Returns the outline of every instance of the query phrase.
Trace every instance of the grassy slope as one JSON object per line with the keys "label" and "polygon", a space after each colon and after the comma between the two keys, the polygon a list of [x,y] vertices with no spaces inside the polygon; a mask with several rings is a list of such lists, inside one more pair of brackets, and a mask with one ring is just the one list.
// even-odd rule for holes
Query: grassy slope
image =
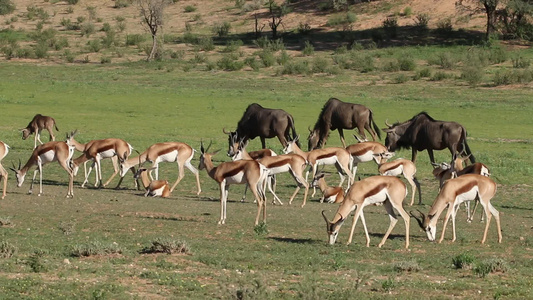
{"label": "grassy slope", "polygon": [[[203,194],[198,198],[194,196],[194,179],[189,172],[170,200],[140,198],[128,180],[125,185],[129,190],[75,189],[76,199],[64,200],[66,177],[57,165],[45,166],[44,197],[25,195],[28,183],[18,190],[11,175],[8,197],[0,203],[0,217],[10,216],[13,224],[0,228],[1,239],[18,246],[16,257],[0,260],[0,292],[8,298],[17,297],[91,298],[168,297],[184,298],[233,297],[239,292],[256,294],[259,298],[326,297],[350,298],[355,292],[365,297],[416,297],[430,290],[435,291],[434,297],[453,297],[492,296],[527,297],[531,294],[531,257],[530,216],[531,138],[531,92],[528,88],[502,89],[472,88],[420,81],[401,85],[354,86],[351,76],[323,77],[276,77],[248,72],[227,73],[189,72],[157,70],[154,65],[139,63],[113,66],[50,66],[1,64],[0,100],[2,104],[1,139],[13,147],[4,165],[29,157],[32,141],[21,141],[17,129],[24,126],[35,113],[54,115],[62,132],[79,128],[79,141],[113,136],[123,138],[140,151],[155,142],[175,140],[188,142],[197,149],[201,139],[214,141],[213,149],[227,147],[227,139],[221,132],[222,127],[233,128],[246,106],[252,102],[286,110],[295,116],[297,131],[305,138],[307,126],[312,125],[324,101],[331,96],[367,105],[374,110],[378,125],[386,120],[404,120],[424,109],[439,119],[460,121],[469,131],[470,145],[479,160],[487,163],[500,185],[494,204],[501,211],[504,243],[497,245],[494,220],[485,246],[478,246],[484,224],[464,222],[464,212],[458,213],[458,242],[451,244],[448,239],[441,245],[429,243],[419,228],[411,228],[411,251],[403,251],[403,221],[399,223],[382,250],[375,247],[388,225],[382,206],[366,208],[372,248],[365,248],[361,225],[357,226],[353,245],[345,247],[350,221],[342,228],[338,244],[332,247],[325,246],[324,223],[319,212],[325,208],[331,217],[336,207],[311,201],[303,208],[299,207],[300,196],[292,207],[268,206],[270,234],[263,237],[254,235],[252,226],[256,211],[255,204],[230,202],[228,206],[228,225],[215,226],[219,211],[218,189],[203,171],[201,175]],[[457,270],[451,267],[451,259],[461,253],[472,253],[478,261],[501,256],[510,266],[510,271],[500,276],[477,277],[471,270]],[[141,255],[137,252],[156,237],[169,237],[187,241],[192,249],[192,256]],[[125,254],[81,259],[69,257],[71,247],[95,240],[107,243],[117,242]],[[431,178],[427,155],[423,152],[417,165],[425,203],[430,204],[436,193],[436,184]],[[47,251],[40,262],[47,268],[45,272],[33,274],[31,255],[37,248]],[[415,261],[423,269],[418,272],[395,272],[395,263]],[[286,199],[294,187],[288,177],[281,177],[279,195]],[[67,237],[57,228],[65,221],[75,222],[75,232]],[[175,165],[163,165],[161,177],[175,180]],[[362,165],[361,176],[375,174],[375,165]],[[233,187],[229,199],[240,199],[241,187]],[[333,132],[327,145],[339,145],[337,134]],[[446,160],[450,154],[441,151],[437,160]],[[278,142],[269,140],[268,144],[279,150]],[[259,141],[252,141],[251,148],[259,148]],[[108,177],[110,167],[107,161],[104,170]],[[221,152],[217,160],[228,160]],[[398,156],[411,156],[406,150]]]}

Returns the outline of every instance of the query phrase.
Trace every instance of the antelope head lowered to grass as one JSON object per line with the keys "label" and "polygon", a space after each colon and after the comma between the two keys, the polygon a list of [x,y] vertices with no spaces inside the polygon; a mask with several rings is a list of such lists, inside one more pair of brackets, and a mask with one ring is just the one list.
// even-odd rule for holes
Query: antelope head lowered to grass
{"label": "antelope head lowered to grass", "polygon": [[322,194],[320,201],[322,204],[325,200],[329,203],[341,203],[344,199],[344,191],[342,187],[333,187],[329,186],[325,181],[325,173],[320,172],[313,178],[312,185],[313,187],[317,187],[321,190]]}
{"label": "antelope head lowered to grass", "polygon": [[499,213],[492,205],[490,201],[495,195],[497,187],[495,182],[489,178],[485,176],[474,174],[468,174],[446,181],[430,209],[427,216],[419,211],[421,218],[417,217],[411,213],[411,216],[415,217],[422,229],[426,231],[428,239],[433,242],[436,238],[436,227],[439,217],[446,207],[448,208],[445,218],[441,235],[438,242],[441,243],[444,238],[447,222],[452,218],[453,237],[452,242],[456,241],[455,223],[455,219],[457,208],[462,202],[475,200],[478,199],[484,209],[487,219],[483,236],[481,243],[485,242],[492,215],[495,217],[497,226],[498,236],[498,242],[501,243],[502,238]]}
{"label": "antelope head lowered to grass", "polygon": [[40,114],[36,114],[27,126],[26,128],[21,129],[22,135],[22,139],[24,140],[32,134],[35,134],[34,144],[34,148],[37,147],[37,140],[40,144],[44,144],[40,139],[40,134],[43,129],[45,129],[49,132],[50,136],[50,141],[55,141],[55,136],[53,132],[54,126],[56,130],[59,131],[55,122],[54,118],[48,116],[44,116]]}
{"label": "antelope head lowered to grass", "polygon": [[148,172],[155,169],[156,167],[147,168],[143,166],[142,162],[138,165],[140,165],[134,176],[135,179],[141,178],[142,183],[146,190],[145,197],[149,196],[154,197],[160,197],[165,198],[169,197],[171,192],[168,181],[164,180],[156,180],[150,181],[148,176]]}
{"label": "antelope head lowered to grass", "polygon": [[334,244],[338,235],[341,226],[354,209],[355,211],[353,222],[347,244],[351,243],[357,221],[360,216],[366,234],[366,246],[369,247],[370,240],[363,211],[363,207],[378,203],[383,203],[390,219],[390,224],[388,229],[378,246],[382,247],[397,222],[397,216],[393,209],[397,210],[404,220],[406,229],[405,240],[405,248],[409,248],[409,232],[410,218],[408,213],[403,209],[403,201],[407,194],[407,190],[405,185],[400,179],[390,176],[372,176],[355,182],[349,189],[342,204],[339,207],[332,221],[329,221],[324,212],[322,214],[327,225],[327,231],[329,239],[329,244]]}

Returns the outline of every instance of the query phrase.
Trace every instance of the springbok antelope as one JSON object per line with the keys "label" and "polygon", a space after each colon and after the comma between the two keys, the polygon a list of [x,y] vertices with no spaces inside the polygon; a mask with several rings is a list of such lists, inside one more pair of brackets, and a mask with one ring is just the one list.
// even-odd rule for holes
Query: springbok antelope
{"label": "springbok antelope", "polygon": [[[387,151],[387,148],[383,145],[381,143],[368,141],[361,141],[358,137],[354,135],[354,137],[360,142],[356,144],[349,145],[346,149],[351,155],[353,157],[353,161],[351,167],[352,173],[352,177],[356,178],[355,177],[357,170],[358,164],[374,160],[378,164],[386,162],[389,158],[393,156],[393,153]],[[382,153],[387,153],[390,155],[376,156]]]}
{"label": "springbok antelope", "polygon": [[[296,189],[289,200],[289,206],[292,202],[302,186],[305,188],[304,195],[304,199],[301,207],[305,206],[309,188],[307,181],[303,177],[303,172],[307,164],[304,158],[297,154],[292,153],[276,156],[264,156],[260,159],[256,160],[268,169],[269,177],[273,177],[277,174],[288,172],[293,177],[297,184]],[[246,145],[242,144],[232,158],[234,161],[241,160],[253,160],[252,156],[245,149]],[[269,190],[274,197],[275,201],[278,201],[282,206],[283,204],[272,188],[270,179],[267,183]]]}
{"label": "springbok antelope", "polygon": [[396,177],[388,176],[372,176],[356,182],[350,187],[344,200],[338,209],[332,221],[329,221],[324,212],[322,214],[327,224],[327,230],[329,238],[329,244],[334,244],[338,235],[340,228],[348,216],[355,210],[355,213],[347,245],[351,243],[357,221],[360,216],[366,235],[366,246],[369,247],[370,240],[363,211],[364,206],[380,203],[383,203],[390,219],[390,224],[388,229],[378,246],[379,247],[383,246],[392,230],[395,226],[397,222],[397,216],[393,209],[397,210],[404,220],[406,231],[405,248],[409,248],[409,231],[410,219],[409,215],[403,208],[403,201],[407,194],[407,190],[405,185],[401,180]]}
{"label": "springbok antelope", "polygon": [[165,198],[169,197],[171,192],[168,181],[164,180],[153,180],[151,181],[148,177],[148,172],[152,169],[156,169],[153,167],[148,169],[144,167],[140,163],[140,167],[137,170],[134,176],[135,179],[141,178],[142,183],[146,190],[145,197],[149,196],[154,197],[160,197]]}
{"label": "springbok antelope", "polygon": [[[197,189],[197,195],[201,194],[201,189],[198,170],[190,163],[194,155],[194,151],[192,147],[185,143],[177,142],[165,142],[153,144],[137,157],[126,159],[119,157],[120,163],[120,181],[117,187],[119,186],[129,169],[136,165],[142,164],[146,161],[152,162],[152,168],[149,170],[155,170],[155,181],[158,180],[159,162],[177,162],[179,174],[176,181],[171,188],[170,193],[174,190],[178,184],[184,177],[184,167],[190,170],[196,177]],[[151,180],[154,180],[151,175],[150,173]]]}
{"label": "springbok antelope", "polygon": [[[458,157],[456,158],[453,170],[450,164],[444,162],[440,164],[432,163],[434,167],[433,174],[439,181],[439,186],[441,189],[445,181],[453,178],[467,174],[476,174],[488,177],[490,177],[490,172],[489,168],[485,165],[481,163],[477,162],[467,166],[467,168],[463,167],[463,162],[468,159],[469,159],[470,155],[464,157]],[[474,214],[478,204],[478,201],[475,202],[474,208],[471,214],[470,207],[470,203],[468,200],[465,204],[467,211],[467,222],[472,222]],[[482,222],[484,220],[484,216],[482,213],[481,220]]]}
{"label": "springbok antelope", "polygon": [[206,169],[208,175],[218,183],[220,188],[220,196],[221,210],[219,224],[225,224],[226,218],[226,209],[229,185],[234,184],[248,184],[256,200],[258,208],[255,225],[258,225],[261,212],[263,210],[263,222],[266,222],[266,199],[264,193],[264,186],[268,173],[267,169],[257,161],[251,160],[244,160],[228,162],[224,162],[215,167],[212,161],[212,156],[219,152],[219,150],[212,153],[208,153],[211,143],[206,150],[201,142],[201,151],[200,162],[198,168],[199,170]]}
{"label": "springbok antelope", "polygon": [[[418,205],[422,205],[422,201],[421,190],[420,185],[416,177],[416,168],[415,164],[411,160],[400,158],[390,162],[380,163],[378,169],[379,175],[390,176],[397,176],[402,175],[408,181],[411,186],[412,194],[410,205],[411,207],[414,203],[415,194],[418,188],[419,201]],[[374,155],[382,157],[386,157],[388,152]]]}
{"label": "springbok antelope", "polygon": [[6,195],[8,174],[6,170],[4,168],[1,163],[4,157],[5,158],[9,152],[9,146],[1,141],[0,142],[0,181],[3,180],[3,188],[2,195],[1,199],[4,199]]}
{"label": "springbok antelope", "polygon": [[422,229],[426,231],[428,239],[433,242],[436,238],[436,227],[439,217],[446,207],[448,208],[445,218],[441,235],[438,244],[443,241],[447,224],[451,215],[452,221],[453,235],[452,242],[456,241],[455,219],[458,206],[463,202],[478,199],[484,209],[487,219],[486,225],[481,243],[485,242],[492,215],[495,217],[497,226],[498,236],[498,243],[501,243],[502,238],[499,213],[492,205],[490,201],[495,195],[497,187],[495,182],[489,178],[485,176],[474,174],[468,174],[446,181],[430,209],[427,216],[419,211],[421,219],[411,214],[418,222]]}
{"label": "springbok antelope", "polygon": [[[330,147],[322,149],[316,149],[305,153],[296,143],[298,137],[293,140],[288,142],[286,147],[283,150],[285,154],[294,153],[299,155],[304,158],[311,167],[313,171],[312,174],[312,179],[316,176],[318,165],[335,165],[336,168],[340,177],[340,181],[339,186],[342,186],[345,179],[343,172],[349,176],[348,185],[349,186],[354,182],[353,177],[350,171],[350,166],[352,162],[352,157],[345,148],[335,147]],[[306,173],[306,183],[308,177],[309,169]],[[315,192],[314,189],[312,196],[314,196]]]}
{"label": "springbok antelope", "polygon": [[325,173],[320,172],[313,178],[312,185],[314,187],[319,187],[322,193],[322,196],[319,203],[323,203],[325,199],[329,203],[341,203],[344,199],[344,190],[340,187],[332,187],[328,186],[324,179]]}
{"label": "springbok antelope", "polygon": [[70,163],[74,152],[74,147],[70,147],[66,142],[58,141],[51,141],[38,146],[34,149],[32,154],[26,164],[21,169],[19,161],[19,168],[15,169],[14,167],[9,169],[15,172],[18,187],[22,186],[26,175],[29,169],[36,165],[37,166],[30,186],[29,194],[32,194],[33,185],[38,171],[40,176],[39,185],[39,192],[38,196],[42,195],[42,167],[47,163],[57,161],[60,165],[69,175],[69,184],[66,198],[73,197],[73,173],[70,167]]}
{"label": "springbok antelope", "polygon": [[27,126],[26,128],[20,129],[22,133],[22,139],[24,140],[32,134],[35,134],[34,144],[34,148],[37,147],[37,140],[40,144],[44,144],[40,139],[40,134],[43,129],[45,129],[49,132],[50,136],[50,141],[55,141],[55,137],[53,131],[54,126],[56,130],[59,131],[56,124],[55,120],[51,117],[47,116],[44,116],[40,114],[36,114]]}
{"label": "springbok antelope", "polygon": [[[111,180],[115,177],[118,172],[118,166],[114,164],[114,172],[105,184],[102,185],[101,160],[107,158],[111,158],[116,155],[122,155],[122,159],[127,159],[133,149],[130,144],[121,139],[111,138],[100,140],[93,140],[86,144],[83,154],[77,158],[73,160],[73,172],[76,177],[80,165],[90,160],[94,161],[96,176],[96,181],[95,186],[98,187],[107,186]],[[91,165],[82,185],[83,188],[88,181],[88,177],[92,170],[93,166]]]}

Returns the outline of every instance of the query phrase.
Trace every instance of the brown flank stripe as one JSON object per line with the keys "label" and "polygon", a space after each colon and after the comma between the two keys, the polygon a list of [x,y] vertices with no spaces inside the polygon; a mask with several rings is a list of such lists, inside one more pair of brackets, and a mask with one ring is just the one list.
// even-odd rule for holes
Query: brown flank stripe
{"label": "brown flank stripe", "polygon": [[[171,145],[173,146],[165,148],[161,150],[157,153],[157,155],[158,157],[169,153],[175,150],[177,151],[178,149],[175,145]],[[154,160],[156,159],[154,158],[153,158]]]}
{"label": "brown flank stripe", "polygon": [[464,185],[460,188],[456,190],[456,194],[455,197],[456,197],[471,190],[473,187],[477,185],[477,182],[473,180],[471,180],[466,184]]}
{"label": "brown flank stripe", "polygon": [[381,183],[373,189],[371,190],[365,194],[363,199],[365,199],[369,197],[373,196],[380,192],[383,188],[387,187],[387,184],[385,183]]}
{"label": "brown flank stripe", "polygon": [[367,145],[367,146],[360,148],[362,149],[357,149],[353,152],[349,153],[353,156],[359,156],[363,155],[372,149],[372,145]]}
{"label": "brown flank stripe", "polygon": [[[235,168],[223,174],[223,178],[231,177],[237,174],[244,169],[245,164],[239,164],[238,167]],[[243,162],[247,162],[245,161],[240,161]]]}
{"label": "brown flank stripe", "polygon": [[263,164],[268,168],[273,168],[282,166],[288,164],[291,160],[291,158],[289,157],[285,158],[283,158],[278,160],[274,160],[272,163],[268,164]]}
{"label": "brown flank stripe", "polygon": [[317,156],[316,160],[318,160],[328,158],[336,155],[336,153],[334,152],[330,152],[332,153],[328,153],[321,155]]}
{"label": "brown flank stripe", "polygon": [[402,164],[401,161],[393,161],[389,167],[390,168],[388,168],[385,170],[384,171],[386,172],[393,169],[397,168],[398,166]]}
{"label": "brown flank stripe", "polygon": [[54,150],[54,149],[56,145],[57,144],[52,144],[54,145],[49,145],[48,147],[40,149],[38,152],[38,156],[40,156],[49,151]]}

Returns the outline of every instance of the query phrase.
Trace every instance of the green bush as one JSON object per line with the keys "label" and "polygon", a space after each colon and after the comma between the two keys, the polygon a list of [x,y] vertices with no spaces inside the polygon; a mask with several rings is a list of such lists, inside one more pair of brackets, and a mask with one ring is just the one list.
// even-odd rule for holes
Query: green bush
{"label": "green bush", "polygon": [[403,272],[417,272],[422,270],[422,269],[418,263],[419,262],[413,261],[403,261],[395,263],[393,267],[395,271],[400,273]]}
{"label": "green bush", "polygon": [[403,15],[407,17],[410,17],[411,16],[413,12],[411,7],[406,7],[405,9],[404,7]]}
{"label": "green bush", "polygon": [[133,0],[115,0],[114,8],[120,8],[129,7],[131,5],[132,1]]}
{"label": "green bush", "polygon": [[314,54],[314,48],[310,41],[306,40],[305,43],[304,47],[302,51],[302,54],[305,56],[310,56]]}
{"label": "green bush", "polygon": [[99,39],[95,39],[87,42],[87,47],[89,52],[98,52],[102,49],[102,45]]}
{"label": "green bush", "polygon": [[453,31],[453,27],[451,18],[447,18],[437,21],[437,32],[439,32],[440,34],[447,35],[449,34]]}
{"label": "green bush", "polygon": [[111,63],[111,58],[109,57],[103,57],[105,56],[101,57],[101,64],[106,64]]}
{"label": "green bush", "polygon": [[141,253],[157,253],[176,254],[174,253],[183,254],[191,254],[191,250],[189,246],[185,241],[177,240],[170,238],[158,238],[152,241],[150,245],[142,249]]}
{"label": "green bush", "polygon": [[467,253],[462,253],[452,258],[452,263],[456,269],[472,269],[475,259],[476,258],[472,255]]}
{"label": "green bush", "polygon": [[430,18],[429,14],[424,13],[422,14],[418,14],[416,17],[415,22],[415,26],[418,31],[422,34],[427,33],[428,29],[428,25],[430,20]]}
{"label": "green bush", "polygon": [[111,31],[107,31],[104,37],[102,37],[102,46],[106,48],[109,48],[117,44],[116,38],[116,34],[114,30],[109,30]]}
{"label": "green bush", "polygon": [[78,0],[67,0],[67,3],[71,5],[74,5],[78,3],[80,1]]}
{"label": "green bush", "polygon": [[382,24],[382,27],[386,35],[390,38],[396,38],[397,36],[398,24],[397,19],[392,17],[389,17],[385,19]]}
{"label": "green bush", "polygon": [[96,32],[95,26],[94,24],[90,22],[87,22],[82,24],[80,30],[81,28],[81,35],[84,36],[88,37],[92,34]]}
{"label": "green bush", "polygon": [[520,54],[519,54],[512,58],[513,67],[516,68],[528,68],[531,64],[531,60],[524,57]]}
{"label": "green bush", "polygon": [[229,53],[235,52],[239,50],[239,49],[243,44],[242,40],[232,40],[226,43],[226,47],[222,50],[222,52]]}
{"label": "green bush", "polygon": [[429,79],[432,81],[441,81],[452,77],[448,74],[442,71],[438,71],[433,74],[433,76]]}
{"label": "green bush", "polygon": [[214,25],[211,31],[220,37],[223,37],[228,35],[231,28],[231,24],[228,22],[222,22],[224,23],[219,23]]}
{"label": "green bush", "polygon": [[198,42],[197,46],[199,50],[207,51],[211,51],[215,49],[215,46],[212,38],[210,37],[202,37],[198,39]]}
{"label": "green bush", "polygon": [[278,75],[305,75],[310,73],[309,63],[307,61],[299,60],[301,61],[290,62],[286,63],[278,72]]}
{"label": "green bush", "polygon": [[508,272],[510,268],[506,261],[502,259],[498,258],[494,258],[492,259],[488,259],[483,261],[477,265],[476,265],[474,269],[474,273],[481,277],[486,277],[488,274],[497,272],[501,272],[503,273]]}
{"label": "green bush", "polygon": [[474,65],[468,65],[464,67],[461,74],[461,78],[467,82],[470,86],[475,87],[479,85],[482,81],[483,80],[484,70],[482,67]]}
{"label": "green bush", "polygon": [[17,251],[18,250],[16,246],[13,245],[6,241],[1,241],[0,244],[0,258],[9,258],[15,255]]}
{"label": "green bush", "polygon": [[495,46],[490,48],[489,59],[489,61],[493,64],[499,64],[505,62],[508,58],[508,53],[506,49],[501,46]]}
{"label": "green bush", "polygon": [[106,22],[106,23],[103,24],[102,27],[101,31],[105,32],[109,32],[109,31],[113,30],[110,24]]}
{"label": "green bush", "polygon": [[401,84],[409,81],[410,79],[410,77],[405,74],[401,73],[402,74],[398,74],[393,78],[392,82],[396,84]]}
{"label": "green bush", "polygon": [[282,50],[279,55],[277,59],[277,63],[280,65],[284,65],[291,60],[291,56],[288,54],[286,50]]}
{"label": "green bush", "polygon": [[184,12],[186,13],[195,12],[197,9],[197,7],[192,5],[188,5],[184,8]]}
{"label": "green bush", "polygon": [[12,13],[15,11],[16,7],[12,1],[10,0],[0,0],[0,15],[7,15]]}
{"label": "green bush", "polygon": [[396,72],[400,70],[400,66],[397,60],[390,60],[392,61],[388,61],[384,62],[383,67],[382,65],[382,70],[386,72]]}
{"label": "green bush", "polygon": [[431,70],[428,68],[424,68],[420,70],[416,73],[422,78],[432,77],[431,76]]}
{"label": "green bush", "polygon": [[329,61],[325,58],[321,57],[316,57],[313,61],[312,68],[312,72],[315,73],[328,73],[328,72],[330,65]]}
{"label": "green bush", "polygon": [[64,52],[63,56],[67,62],[72,63],[74,62],[74,58],[75,58],[71,51],[68,49],[67,48]]}
{"label": "green bush", "polygon": [[146,42],[146,37],[140,34],[130,34],[126,35],[126,45],[129,46],[137,46],[141,45],[145,40]]}
{"label": "green bush", "polygon": [[259,236],[267,235],[269,231],[268,232],[267,224],[262,222],[261,223],[255,226],[254,228],[254,232]]}
{"label": "green bush", "polygon": [[513,72],[509,70],[499,70],[495,73],[494,78],[494,85],[498,86],[501,85],[508,85],[514,83]]}
{"label": "green bush", "polygon": [[245,63],[234,59],[235,58],[230,55],[224,55],[221,59],[217,61],[217,65],[220,69],[228,71],[236,71],[242,69]]}
{"label": "green bush", "polygon": [[46,58],[50,55],[48,53],[49,47],[48,43],[45,41],[40,41],[36,44],[38,45],[35,45],[34,50],[36,58],[42,59],[40,58]]}
{"label": "green bush", "polygon": [[255,71],[257,71],[261,68],[262,64],[261,62],[254,57],[249,57],[245,59],[244,63],[250,67]]}
{"label": "green bush", "polygon": [[328,20],[326,24],[328,26],[335,26],[349,24],[353,23],[357,21],[357,17],[354,13],[350,12],[346,12],[348,13],[336,14],[332,15]]}
{"label": "green bush", "polygon": [[49,261],[44,257],[48,254],[47,251],[39,249],[40,250],[35,250],[33,254],[29,256],[29,257],[26,263],[29,265],[33,272],[37,273],[44,272],[48,271],[49,267],[48,268]]}
{"label": "green bush", "polygon": [[412,58],[408,56],[405,56],[398,59],[398,65],[400,70],[403,71],[412,71],[416,69],[416,63],[413,58]]}
{"label": "green bush", "polygon": [[267,49],[264,49],[258,53],[258,55],[261,61],[265,67],[269,67],[273,66],[276,62],[276,57],[275,59],[274,54],[271,50]]}
{"label": "green bush", "polygon": [[429,61],[431,64],[435,64],[439,65],[444,69],[450,69],[454,68],[457,62],[456,58],[449,53],[447,52],[442,52],[438,54],[437,55],[437,56],[433,58]]}
{"label": "green bush", "polygon": [[[97,255],[116,254],[120,254],[124,251],[115,243],[105,244],[97,240],[96,240],[86,244],[77,244],[71,247],[70,255],[74,257],[85,257]],[[86,57],[85,61],[88,62],[88,57]]]}

